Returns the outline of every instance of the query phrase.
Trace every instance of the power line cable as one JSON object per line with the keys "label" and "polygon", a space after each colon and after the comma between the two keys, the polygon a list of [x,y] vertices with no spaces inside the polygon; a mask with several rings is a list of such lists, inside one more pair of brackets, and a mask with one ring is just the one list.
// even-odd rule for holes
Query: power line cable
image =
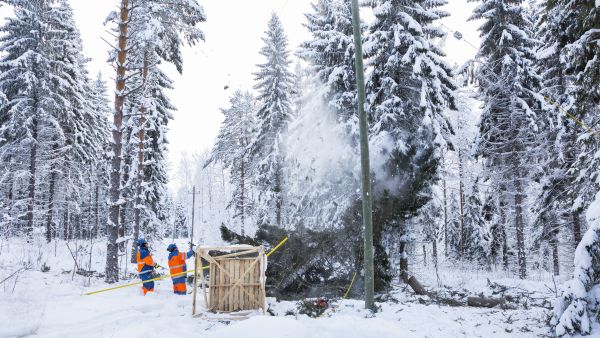
{"label": "power line cable", "polygon": [[[556,107],[563,113],[587,131],[596,136],[600,138],[600,133],[576,117],[559,104],[554,101],[550,98],[542,94],[543,99],[552,105]],[[444,24],[440,22],[441,27],[442,26],[451,33],[452,33],[455,38],[460,41],[463,41],[474,49],[478,52],[481,49],[463,37],[462,33],[461,33],[450,28]],[[510,88],[512,86],[510,85],[496,74],[488,67],[480,61],[476,60],[479,57],[475,56],[477,57],[471,61],[473,62],[477,62],[495,78],[502,83]]]}

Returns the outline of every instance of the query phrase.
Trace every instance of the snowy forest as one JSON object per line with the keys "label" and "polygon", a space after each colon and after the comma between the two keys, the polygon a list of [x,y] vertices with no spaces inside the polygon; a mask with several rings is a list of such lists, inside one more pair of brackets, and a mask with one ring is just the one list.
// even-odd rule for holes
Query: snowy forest
{"label": "snowy forest", "polygon": [[[452,15],[450,0],[360,0],[360,25],[354,26],[351,0],[312,0],[302,25],[307,37],[299,46],[290,44],[282,16],[274,8],[269,16],[252,18],[263,32],[260,48],[239,54],[258,54],[262,62],[246,70],[254,84],[246,88],[221,88],[230,101],[220,109],[222,122],[211,148],[170,158],[170,126],[177,116],[172,94],[200,95],[171,79],[198,60],[183,57],[185,49],[203,49],[212,17],[204,0],[112,0],[113,12],[102,13],[108,38],[102,42],[113,72],[93,74],[70,0],[0,0],[5,17],[0,26],[0,299],[0,337],[142,336],[177,325],[174,333],[229,337],[239,334],[261,337],[290,330],[290,337],[541,337],[600,336],[600,0],[476,0],[468,20],[477,24],[480,41],[475,43],[442,21]],[[149,243],[155,261],[169,273],[165,248],[175,242],[183,252],[194,245],[251,245],[272,249],[285,237],[289,239],[267,259],[266,291],[270,320],[253,317],[242,322],[220,321],[211,325],[189,315],[191,295],[172,300],[168,278],[163,292],[140,300],[139,285],[87,297],[84,292],[138,281],[142,242]],[[366,252],[361,170],[361,153],[355,29],[361,34],[362,54],[371,186],[375,309],[364,309]],[[476,55],[464,64],[451,63],[447,57],[449,39]],[[192,273],[190,290],[199,288],[198,273]],[[92,325],[95,313],[108,323]],[[72,313],[77,326],[60,317]],[[49,293],[36,298],[40,286]]]}

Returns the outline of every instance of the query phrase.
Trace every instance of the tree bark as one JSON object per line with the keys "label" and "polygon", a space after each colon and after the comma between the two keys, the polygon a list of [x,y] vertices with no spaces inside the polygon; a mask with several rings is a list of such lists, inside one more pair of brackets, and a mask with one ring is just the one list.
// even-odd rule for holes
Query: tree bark
{"label": "tree bark", "polygon": [[406,242],[402,241],[400,241],[399,246],[399,254],[400,258],[399,263],[399,268],[401,282],[404,278],[403,275],[408,272],[408,257],[406,253]]}
{"label": "tree bark", "polygon": [[400,258],[400,275],[399,273],[400,280],[410,286],[417,295],[423,295],[428,294],[426,290],[415,277],[409,274],[408,269],[408,256],[406,253],[406,242],[401,241],[399,246]]}
{"label": "tree bark", "polygon": [[[444,220],[444,248],[445,256],[448,257],[448,214],[447,193],[447,184],[445,178],[442,182],[443,192],[443,198]],[[442,159],[443,166],[445,166],[445,161],[443,156]]]}
{"label": "tree bark", "polygon": [[36,177],[36,172],[37,142],[38,123],[35,117],[32,120],[32,143],[30,153],[29,173],[28,192],[27,217],[27,225],[26,229],[27,241],[31,242],[33,238],[34,216],[35,197]]}
{"label": "tree bark", "polygon": [[282,227],[282,210],[283,202],[282,198],[281,179],[281,166],[278,159],[277,167],[278,165],[278,167],[275,179],[276,179],[276,185],[275,187],[277,195],[276,200],[276,223],[278,227]]}
{"label": "tree bark", "polygon": [[559,256],[558,247],[558,241],[556,233],[551,240],[552,253],[553,263],[553,272],[555,276],[559,276],[560,272]]}
{"label": "tree bark", "polygon": [[70,212],[69,203],[67,199],[65,202],[65,206],[63,216],[63,235],[65,240],[69,240],[71,237],[70,220]]}
{"label": "tree bark", "polygon": [[509,268],[508,245],[508,240],[506,230],[506,225],[505,225],[507,220],[505,208],[505,203],[501,201],[499,205],[501,217],[500,224],[502,236],[502,253],[503,269],[507,272]]}
{"label": "tree bark", "polygon": [[521,184],[520,180],[520,176],[516,167],[514,172],[515,176],[515,194],[514,198],[515,208],[515,226],[516,230],[517,250],[517,257],[519,269],[519,278],[525,279],[527,274],[524,235],[523,208],[523,198]]}
{"label": "tree bark", "polygon": [[468,306],[477,307],[492,308],[505,303],[507,301],[503,298],[494,298],[481,296],[478,296],[474,297],[468,297],[467,300],[467,304]]}
{"label": "tree bark", "polygon": [[93,232],[94,239],[95,238],[97,238],[100,230],[99,227],[100,226],[99,221],[99,184],[100,183],[96,182],[95,191],[95,210],[94,214],[95,218],[95,228]]}
{"label": "tree bark", "polygon": [[118,247],[116,242],[118,233],[121,198],[121,171],[122,149],[122,133],[123,111],[125,96],[126,78],[125,80],[126,70],[127,48],[129,16],[129,0],[121,0],[118,43],[117,60],[117,69],[115,99],[115,110],[113,118],[112,143],[112,156],[110,178],[110,195],[109,218],[107,229],[108,237],[107,241],[106,276],[106,282],[111,283],[117,282],[119,278],[118,263]]}
{"label": "tree bark", "polygon": [[[245,192],[245,160],[244,162],[245,150],[242,155],[240,166],[240,205],[241,227],[241,235],[245,237],[245,197],[246,199]],[[245,143],[243,141],[244,138],[242,138],[242,147],[246,148],[245,147]]]}
{"label": "tree bark", "polygon": [[46,232],[46,239],[49,244],[52,240],[53,234],[53,217],[55,192],[56,176],[56,171],[53,164],[50,169],[49,196],[47,209]]}
{"label": "tree bark", "polygon": [[582,238],[581,229],[581,224],[580,215],[577,211],[573,213],[573,231],[574,247],[577,248],[577,247],[580,242]]}
{"label": "tree bark", "polygon": [[432,242],[432,257],[434,265],[435,266],[437,267],[438,263],[438,259],[437,244],[437,239],[434,239]]}
{"label": "tree bark", "polygon": [[[139,237],[141,223],[142,195],[142,187],[144,180],[145,141],[145,130],[146,116],[145,118],[146,108],[143,101],[139,110],[140,116],[139,120],[138,141],[138,157],[136,183],[136,196],[134,212],[134,230],[133,236],[134,244],[132,247],[131,263],[135,263],[137,255],[137,246],[136,244]],[[142,77],[143,99],[146,97],[146,87],[149,67],[148,58],[148,52],[145,50],[144,55]]]}
{"label": "tree bark", "polygon": [[464,177],[462,159],[462,154],[460,148],[458,151],[459,177],[459,192],[460,214],[460,242],[459,249],[461,258],[464,257],[464,250],[466,238],[464,223],[464,205],[465,201],[464,196],[464,182],[463,184]]}

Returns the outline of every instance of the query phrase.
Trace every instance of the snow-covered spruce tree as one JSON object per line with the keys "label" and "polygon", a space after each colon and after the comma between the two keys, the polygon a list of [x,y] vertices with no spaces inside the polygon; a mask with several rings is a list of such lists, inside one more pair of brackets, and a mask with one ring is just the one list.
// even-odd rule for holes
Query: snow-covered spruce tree
{"label": "snow-covered spruce tree", "polygon": [[[57,194],[73,193],[83,186],[82,179],[89,170],[89,164],[101,154],[100,144],[105,134],[97,114],[88,105],[86,93],[88,81],[79,33],[74,23],[72,10],[66,1],[8,1],[15,9],[15,17],[9,19],[3,29],[6,34],[3,39],[2,50],[7,53],[2,61],[3,68],[0,87],[7,93],[7,104],[2,107],[7,120],[2,126],[6,136],[2,154],[7,157],[4,163],[14,165],[11,169],[10,186],[9,191],[19,192],[13,206],[26,216],[26,232],[30,234],[37,217],[43,218],[46,226],[46,238],[49,242],[57,230],[55,219]],[[22,199],[21,191],[27,191],[26,199]]]}
{"label": "snow-covered spruce tree", "polygon": [[[373,185],[374,213],[374,242],[381,243],[384,228],[401,235],[408,234],[406,219],[413,215],[431,199],[431,186],[436,178],[442,146],[449,131],[449,125],[443,116],[444,110],[455,105],[454,94],[455,86],[451,69],[443,60],[444,52],[432,42],[445,34],[435,26],[435,21],[448,14],[436,9],[446,1],[374,0],[367,3],[373,8],[375,18],[369,28],[370,33],[363,47],[368,66],[372,70],[367,77],[367,105],[372,153],[382,158],[382,163],[375,163],[376,177]],[[400,253],[404,261],[407,255]],[[402,266],[408,265],[403,261]]]}
{"label": "snow-covered spruce tree", "polygon": [[[570,114],[587,126],[582,129],[580,125],[574,131],[577,135],[574,156],[574,160],[570,170],[576,178],[572,187],[574,204],[572,208],[573,215],[577,217],[573,223],[574,237],[576,238],[577,231],[584,227],[579,227],[579,214],[587,209],[600,187],[600,155],[598,151],[600,144],[600,134],[597,127],[600,123],[600,108],[598,104],[600,100],[600,48],[598,41],[600,37],[600,7],[598,2],[588,1],[570,1],[565,3],[561,10],[565,12],[565,19],[568,24],[565,30],[569,40],[563,49],[561,54],[568,74],[572,77],[574,86],[572,92],[573,102]],[[567,20],[575,16],[577,20]]]}
{"label": "snow-covered spruce tree", "polygon": [[110,134],[109,117],[112,111],[108,97],[108,88],[100,73],[99,73],[96,78],[89,86],[87,92],[89,97],[88,102],[91,111],[96,112],[98,115],[100,125],[99,130],[103,132],[101,147],[101,154],[96,158],[92,164],[92,173],[94,174],[89,177],[91,185],[90,186],[92,198],[90,209],[94,213],[90,222],[92,226],[92,236],[97,237],[105,234],[105,228],[107,212],[107,206],[105,202],[107,200],[108,184],[108,160],[107,156],[110,146],[109,142]]}
{"label": "snow-covered spruce tree", "polygon": [[561,293],[554,305],[554,313],[551,323],[555,330],[555,334],[559,337],[578,334],[585,335],[592,333],[593,322],[600,323],[600,193],[598,193],[595,201],[588,210],[588,218],[592,224],[583,237],[576,250],[574,263],[575,267],[573,279],[566,282],[562,287]]}
{"label": "snow-covered spruce tree", "polygon": [[15,226],[32,238],[34,222],[34,207],[36,200],[37,157],[40,123],[48,119],[50,115],[43,97],[49,96],[48,73],[51,67],[45,38],[48,34],[47,21],[51,8],[47,1],[16,1],[8,2],[15,8],[15,17],[9,17],[1,29],[3,33],[1,49],[3,54],[0,64],[0,87],[6,98],[6,102],[2,106],[2,140],[1,147],[3,179],[7,187],[7,197],[12,200],[11,213],[16,222]]}
{"label": "snow-covered spruce tree", "polygon": [[304,25],[312,35],[312,39],[303,43],[296,54],[309,63],[309,69],[326,88],[324,98],[328,105],[336,114],[339,123],[343,125],[349,136],[358,138],[358,125],[356,113],[356,85],[354,63],[354,47],[352,21],[352,15],[349,2],[340,0],[321,0],[312,5],[314,12],[305,15],[308,22]]}
{"label": "snow-covered spruce tree", "polygon": [[550,245],[553,253],[553,270],[557,276],[560,272],[558,257],[558,243],[561,238],[571,237],[575,248],[581,239],[582,223],[581,216],[583,206],[577,203],[577,189],[573,189],[577,175],[577,170],[572,170],[578,151],[577,140],[581,130],[577,123],[564,112],[573,110],[574,94],[573,76],[567,72],[567,59],[560,56],[566,45],[578,37],[569,36],[567,29],[571,22],[578,21],[577,14],[571,11],[563,11],[565,1],[542,1],[538,6],[537,11],[539,16],[536,25],[536,38],[542,42],[537,51],[537,66],[543,81],[541,95],[564,108],[553,106],[544,115],[544,128],[540,131],[541,138],[546,140],[540,144],[539,158],[542,164],[540,179],[541,189],[533,208],[535,228],[536,226],[535,246]]}
{"label": "snow-covered spruce tree", "polygon": [[472,185],[472,189],[468,194],[465,202],[464,217],[464,237],[465,241],[463,245],[464,253],[466,257],[472,260],[489,266],[490,240],[490,233],[484,218],[483,208],[479,188],[479,180],[475,180]]}
{"label": "snow-covered spruce tree", "polygon": [[480,184],[479,177],[481,169],[479,164],[473,156],[473,142],[477,135],[477,129],[470,123],[478,118],[478,107],[481,103],[475,98],[476,94],[472,92],[472,80],[470,70],[472,66],[457,70],[461,87],[457,91],[457,111],[448,111],[448,119],[452,121],[455,134],[451,136],[453,151],[448,152],[448,157],[457,164],[451,168],[454,172],[445,173],[458,178],[458,184],[456,188],[458,193],[458,210],[456,210],[459,226],[458,247],[454,248],[457,258],[478,261],[482,263],[488,262],[489,254],[489,236],[488,227],[484,219],[482,210],[483,206],[479,188]]}
{"label": "snow-covered spruce tree", "polygon": [[[95,167],[97,163],[105,160],[104,155],[108,134],[108,127],[105,114],[106,107],[98,111],[91,103],[90,93],[92,86],[86,68],[87,59],[81,54],[82,49],[82,43],[79,32],[76,28],[72,9],[66,0],[60,0],[54,6],[50,25],[52,37],[59,42],[52,46],[57,56],[55,70],[60,78],[52,80],[54,93],[59,93],[69,101],[60,103],[54,113],[59,123],[60,130],[49,130],[48,134],[50,139],[62,134],[64,138],[61,144],[54,144],[49,151],[49,157],[44,162],[50,171],[49,178],[43,180],[49,182],[50,187],[61,188],[63,197],[68,196],[67,200],[63,198],[63,205],[70,199],[78,212],[74,214],[77,220],[81,220],[83,209],[87,208],[86,201],[89,173]],[[47,213],[47,239],[51,228],[50,218],[55,211],[49,202]],[[76,221],[77,232],[73,233],[80,237],[88,232]],[[48,201],[55,201],[53,188],[48,193]],[[55,177],[57,168],[59,176]],[[57,162],[51,163],[50,159]]]}
{"label": "snow-covered spruce tree", "polygon": [[288,136],[288,174],[295,178],[290,183],[291,196],[288,205],[292,223],[297,226],[315,229],[325,227],[341,227],[346,214],[353,211],[353,206],[358,199],[354,160],[357,156],[358,126],[356,114],[356,87],[354,73],[354,55],[350,3],[334,0],[323,0],[313,5],[313,11],[305,15],[307,21],[305,25],[311,33],[311,38],[302,44],[297,54],[308,62],[308,78],[306,82],[303,104],[303,108],[291,124]]}
{"label": "snow-covered spruce tree", "polygon": [[254,88],[258,91],[259,108],[257,114],[257,134],[251,145],[254,161],[256,184],[259,193],[257,205],[258,222],[262,224],[274,224],[280,227],[284,225],[283,217],[285,186],[283,171],[285,151],[282,147],[282,134],[286,131],[292,112],[290,95],[291,96],[292,75],[289,70],[290,60],[290,55],[287,49],[287,38],[277,14],[273,13],[269,21],[267,30],[263,39],[265,46],[260,50],[260,54],[266,58],[266,62],[259,65],[259,71],[254,74],[257,82]]}
{"label": "snow-covered spruce tree", "polygon": [[[587,216],[590,226],[576,249],[574,278],[563,286],[562,294],[555,305],[555,314],[552,322],[559,337],[569,334],[591,334],[592,321],[599,322],[600,305],[599,289],[600,263],[600,223],[598,223],[600,206],[599,184],[600,170],[600,157],[597,152],[600,142],[598,132],[588,128],[596,125],[600,119],[597,102],[600,98],[597,88],[600,82],[600,47],[597,43],[600,35],[600,4],[596,1],[557,1],[549,3],[549,9],[555,12],[559,10],[564,12],[561,22],[568,40],[560,54],[566,67],[566,72],[573,77],[574,90],[572,91],[573,99],[571,114],[588,126],[578,131],[576,159],[571,169],[576,177],[573,189],[577,197],[574,209],[587,209]],[[568,20],[574,17],[578,20]]]}
{"label": "snow-covered spruce tree", "polygon": [[175,232],[174,238],[184,238],[189,236],[188,227],[187,211],[184,205],[176,202],[174,206],[173,229]]}
{"label": "snow-covered spruce tree", "polygon": [[221,110],[225,117],[221,127],[209,161],[220,161],[230,172],[230,182],[234,189],[228,207],[233,209],[233,219],[239,219],[240,225],[240,235],[245,236],[245,228],[246,220],[251,218],[253,214],[254,202],[251,195],[253,171],[249,148],[254,132],[256,105],[254,98],[251,93],[237,90],[230,99],[231,107]]}
{"label": "snow-covered spruce tree", "polygon": [[432,259],[436,268],[438,264],[438,256],[439,254],[438,245],[443,229],[444,222],[443,221],[443,201],[434,197],[429,203],[420,210],[418,217],[418,221],[422,224],[423,228],[422,228],[424,240],[431,243],[432,247]]}
{"label": "snow-covered spruce tree", "polygon": [[477,140],[477,153],[484,158],[485,171],[496,184],[499,194],[508,196],[503,204],[506,208],[502,212],[512,219],[516,233],[517,261],[520,278],[525,278],[527,273],[525,238],[525,192],[528,182],[528,175],[533,169],[533,150],[536,145],[536,136],[539,111],[543,105],[538,94],[540,78],[536,73],[533,62],[535,58],[535,42],[531,37],[530,26],[522,1],[494,0],[483,0],[479,6],[475,9],[471,19],[485,19],[479,30],[483,39],[478,55],[483,61],[478,73],[481,97],[484,102],[484,108],[480,123],[480,134]]}

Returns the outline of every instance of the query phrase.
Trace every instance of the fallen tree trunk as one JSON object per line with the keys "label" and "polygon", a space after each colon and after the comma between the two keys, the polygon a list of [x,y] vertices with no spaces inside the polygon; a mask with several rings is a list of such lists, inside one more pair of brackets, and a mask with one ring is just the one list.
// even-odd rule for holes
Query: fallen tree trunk
{"label": "fallen tree trunk", "polygon": [[427,291],[419,281],[413,276],[404,271],[401,275],[402,280],[408,285],[410,286],[415,293],[415,294],[420,295],[427,295],[428,293]]}
{"label": "fallen tree trunk", "polygon": [[489,297],[485,297],[481,295],[479,296],[472,296],[467,298],[467,304],[468,306],[477,307],[492,308],[497,306],[506,304],[507,301],[505,297],[497,298]]}

